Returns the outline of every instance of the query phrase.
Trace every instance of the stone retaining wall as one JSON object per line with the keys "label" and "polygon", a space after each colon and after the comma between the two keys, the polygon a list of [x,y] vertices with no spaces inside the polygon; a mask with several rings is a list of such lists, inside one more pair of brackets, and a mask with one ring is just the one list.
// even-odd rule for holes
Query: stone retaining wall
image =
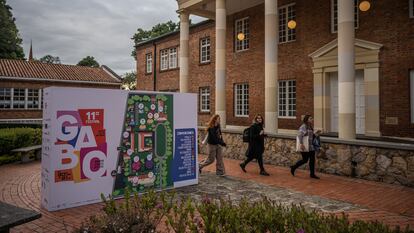
{"label": "stone retaining wall", "polygon": [[[330,140],[322,140],[322,150],[317,156],[317,163],[316,167],[317,171],[329,174],[334,174],[344,176],[353,176],[363,179],[407,186],[414,187],[414,150],[409,149],[385,148],[371,146],[326,142]],[[301,156],[295,149],[296,144],[294,136],[276,137],[278,136],[270,136],[266,138],[265,144],[264,163],[269,164],[288,167],[295,163]],[[245,152],[247,148],[247,143],[243,143],[241,133],[229,132],[223,132],[223,136],[227,146],[224,152],[226,158],[241,160],[245,159]],[[199,144],[199,152],[203,154],[207,154],[207,146]],[[205,130],[199,129],[199,141],[203,141],[205,134]],[[308,170],[308,165],[301,167]]]}

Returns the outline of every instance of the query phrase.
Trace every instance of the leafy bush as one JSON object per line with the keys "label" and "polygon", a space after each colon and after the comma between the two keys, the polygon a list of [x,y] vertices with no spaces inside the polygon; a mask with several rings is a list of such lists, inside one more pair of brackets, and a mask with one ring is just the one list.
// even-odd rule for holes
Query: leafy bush
{"label": "leafy bush", "polygon": [[225,199],[215,200],[204,198],[199,204],[190,199],[180,200],[175,199],[173,194],[161,193],[157,196],[153,191],[140,197],[135,195],[132,201],[127,195],[123,203],[117,205],[112,199],[105,200],[104,214],[93,217],[77,231],[82,233],[93,232],[154,232],[161,229],[165,229],[171,232],[183,233],[188,232],[199,233],[249,233],[253,232],[286,233],[331,233],[335,232],[350,233],[405,233],[414,232],[408,229],[402,230],[398,228],[392,229],[378,222],[370,222],[356,221],[351,224],[345,214],[339,217],[332,215],[322,214],[316,211],[306,211],[302,206],[295,206],[285,207],[264,197],[261,201],[253,202],[242,200],[237,204]]}
{"label": "leafy bush", "polygon": [[41,144],[42,134],[41,129],[27,128],[5,128],[0,130],[0,155],[9,154],[11,150],[18,148],[35,145]]}
{"label": "leafy bush", "polygon": [[154,232],[161,221],[171,209],[173,196],[162,193],[157,195],[152,191],[139,197],[136,193],[131,199],[129,191],[125,191],[125,198],[123,202],[118,204],[116,202],[112,197],[108,201],[102,194],[101,198],[103,199],[105,205],[103,209],[103,214],[91,217],[82,227],[74,232],[86,233],[91,232],[110,233],[141,232],[145,233]]}

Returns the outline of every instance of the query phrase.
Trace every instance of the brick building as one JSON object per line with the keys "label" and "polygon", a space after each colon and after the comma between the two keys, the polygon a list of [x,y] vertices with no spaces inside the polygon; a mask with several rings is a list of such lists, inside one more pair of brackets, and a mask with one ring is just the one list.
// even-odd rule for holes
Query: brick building
{"label": "brick building", "polygon": [[[264,114],[267,132],[281,132],[297,129],[302,116],[309,113],[315,116],[315,127],[329,133],[337,133],[342,139],[354,139],[356,135],[377,136],[414,137],[414,0],[397,0],[372,1],[368,12],[359,9],[360,1],[309,0],[178,0],[182,31],[173,32],[137,45],[137,90],[177,91],[199,93],[199,125],[203,124],[214,113],[220,114],[224,126],[232,125],[241,126],[249,124],[256,113]],[[189,27],[188,19],[190,13],[211,19]],[[293,29],[287,26],[292,20],[298,25]]]}
{"label": "brick building", "polygon": [[42,89],[51,86],[74,87],[97,88],[120,89],[121,85],[121,78],[105,65],[99,68],[84,67],[71,65],[49,64],[32,61],[16,60],[0,59],[0,123],[41,123],[42,117]]}

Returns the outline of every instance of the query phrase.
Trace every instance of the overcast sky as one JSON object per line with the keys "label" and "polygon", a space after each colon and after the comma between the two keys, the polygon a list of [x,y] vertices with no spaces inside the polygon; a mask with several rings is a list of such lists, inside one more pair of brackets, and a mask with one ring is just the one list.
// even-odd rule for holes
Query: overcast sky
{"label": "overcast sky", "polygon": [[[177,0],[60,0],[7,0],[7,4],[13,8],[12,13],[15,18],[20,35],[23,40],[23,46],[26,57],[28,57],[31,39],[33,43],[33,52],[36,59],[48,54],[60,57],[62,64],[75,64],[83,58],[89,55],[94,57],[100,63],[108,66],[120,75],[135,69],[135,60],[130,56],[133,46],[131,38],[138,28],[150,29],[153,25],[170,20],[177,22]],[[200,18],[194,18],[193,22],[200,21]]]}

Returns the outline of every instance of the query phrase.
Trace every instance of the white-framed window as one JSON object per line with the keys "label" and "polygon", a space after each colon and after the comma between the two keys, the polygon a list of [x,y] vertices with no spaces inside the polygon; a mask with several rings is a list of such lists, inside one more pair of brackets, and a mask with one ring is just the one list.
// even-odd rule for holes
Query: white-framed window
{"label": "white-framed window", "polygon": [[200,112],[210,112],[210,88],[208,87],[201,87],[199,90],[200,109]]}
{"label": "white-framed window", "polygon": [[411,112],[411,123],[414,124],[414,70],[411,70],[410,73],[410,96]]}
{"label": "white-framed window", "polygon": [[234,109],[236,118],[237,117],[248,117],[249,115],[249,85],[247,84],[235,84],[234,87],[234,100],[235,104]]}
{"label": "white-framed window", "polygon": [[[249,49],[249,39],[250,35],[249,24],[249,18],[247,17],[245,18],[239,19],[235,21],[235,46],[235,52],[247,50]],[[238,36],[242,32],[244,36],[243,40],[239,40]]]}
{"label": "white-framed window", "polygon": [[152,73],[152,68],[153,62],[152,57],[152,53],[148,53],[147,55],[146,53],[146,72],[147,74]]}
{"label": "white-framed window", "polygon": [[25,109],[26,93],[26,89],[22,88],[14,88],[13,91],[13,109]]}
{"label": "white-framed window", "polygon": [[170,50],[166,49],[165,49],[160,51],[160,70],[167,70],[168,68],[168,51]]}
{"label": "white-framed window", "polygon": [[414,0],[409,0],[409,16],[410,18],[414,18]]}
{"label": "white-framed window", "polygon": [[291,20],[296,20],[295,2],[281,7],[279,9],[279,43],[294,41],[296,40],[296,30],[294,29],[289,29],[288,26],[288,22]]}
{"label": "white-framed window", "polygon": [[200,40],[200,63],[206,63],[210,62],[211,57],[210,53],[211,54],[210,50],[211,46],[210,41],[210,37],[207,37]]}
{"label": "white-framed window", "polygon": [[39,89],[28,89],[27,92],[27,108],[30,109],[39,109],[40,103],[40,93]]}
{"label": "white-framed window", "polygon": [[31,109],[29,110],[38,109],[42,109],[43,98],[42,93],[42,89],[15,88],[0,88],[0,109]]}
{"label": "white-framed window", "polygon": [[284,81],[279,81],[279,117],[284,118],[295,118],[296,116],[296,81],[294,80],[288,80]]}
{"label": "white-framed window", "polygon": [[10,109],[12,105],[12,88],[0,88],[0,109]]}
{"label": "white-framed window", "polygon": [[174,69],[178,67],[178,56],[177,47],[173,48],[170,48],[169,51],[169,69]]}
{"label": "white-framed window", "polygon": [[[338,29],[338,0],[331,0],[331,29],[332,33],[336,33]],[[357,28],[358,28],[359,24],[359,11],[358,6],[359,4],[359,0],[354,0],[354,27]]]}

